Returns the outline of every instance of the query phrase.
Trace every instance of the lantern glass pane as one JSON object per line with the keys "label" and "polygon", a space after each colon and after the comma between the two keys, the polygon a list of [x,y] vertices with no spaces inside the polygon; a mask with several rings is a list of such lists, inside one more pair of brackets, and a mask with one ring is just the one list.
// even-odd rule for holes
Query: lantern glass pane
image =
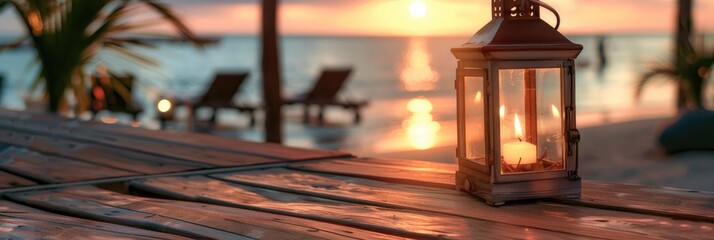
{"label": "lantern glass pane", "polygon": [[527,172],[560,170],[564,169],[563,158],[563,138],[562,103],[561,76],[559,68],[542,68],[538,69],[499,69],[499,104],[500,134],[501,164],[501,173],[508,174]]}
{"label": "lantern glass pane", "polygon": [[563,100],[561,75],[561,69],[556,68],[535,69],[536,79],[536,96],[537,128],[537,140],[539,160],[543,162],[544,170],[564,170],[564,148],[565,150],[563,111],[562,104]]}
{"label": "lantern glass pane", "polygon": [[478,163],[485,164],[486,150],[485,144],[484,119],[485,110],[484,106],[485,96],[483,89],[484,77],[466,76],[464,80],[465,91],[464,95],[465,128],[465,157]]}

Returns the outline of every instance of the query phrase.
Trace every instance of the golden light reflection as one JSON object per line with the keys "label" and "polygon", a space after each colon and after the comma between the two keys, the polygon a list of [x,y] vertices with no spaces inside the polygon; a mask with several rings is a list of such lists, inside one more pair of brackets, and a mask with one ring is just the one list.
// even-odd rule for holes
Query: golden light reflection
{"label": "golden light reflection", "polygon": [[410,100],[407,104],[407,109],[409,112],[416,113],[429,113],[433,110],[433,106],[429,100],[422,98],[415,98]]}
{"label": "golden light reflection", "polygon": [[431,57],[427,51],[423,39],[414,39],[409,42],[409,47],[404,57],[402,69],[400,75],[400,80],[406,90],[411,92],[433,90],[436,86],[439,79],[439,74],[430,65],[431,61]]}
{"label": "golden light reflection", "polygon": [[481,91],[478,91],[475,95],[474,100],[476,104],[481,103],[482,99],[482,95]]}
{"label": "golden light reflection", "polygon": [[555,119],[556,118],[560,118],[560,112],[556,106],[552,105],[551,106],[552,113]]}
{"label": "golden light reflection", "polygon": [[402,122],[402,126],[406,131],[409,142],[414,149],[423,150],[434,147],[438,141],[438,133],[442,126],[438,122],[434,121],[431,112],[433,109],[433,105],[428,99],[420,98],[413,98],[407,104],[407,110],[411,112],[413,115]]}
{"label": "golden light reflection", "polygon": [[499,108],[499,115],[501,120],[503,120],[505,116],[505,105],[501,105]]}

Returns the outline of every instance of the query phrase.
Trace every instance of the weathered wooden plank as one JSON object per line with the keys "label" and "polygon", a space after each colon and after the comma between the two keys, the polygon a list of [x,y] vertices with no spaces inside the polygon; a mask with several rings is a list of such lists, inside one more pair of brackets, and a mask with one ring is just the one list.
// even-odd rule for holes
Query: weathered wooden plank
{"label": "weathered wooden plank", "polygon": [[348,153],[339,151],[304,149],[284,146],[277,144],[250,142],[210,135],[194,133],[184,133],[164,131],[157,131],[118,125],[111,125],[98,122],[91,122],[67,119],[59,116],[40,113],[21,112],[3,109],[0,112],[0,124],[23,125],[33,124],[41,129],[45,127],[59,128],[67,131],[71,130],[82,134],[91,133],[109,135],[119,138],[142,139],[169,145],[176,145],[184,147],[207,149],[217,152],[235,153],[260,157],[281,159],[294,161],[303,160],[345,157],[352,156]]}
{"label": "weathered wooden plank", "polygon": [[72,182],[76,181],[124,176],[136,175],[137,173],[97,165],[79,161],[58,157],[47,156],[30,150],[11,146],[5,148],[0,151],[0,169],[28,178],[48,183]]}
{"label": "weathered wooden plank", "polygon": [[[271,158],[285,159],[293,161],[319,159],[347,157],[352,155],[342,151],[323,150],[299,148],[270,143],[262,143],[239,140],[212,135],[186,132],[161,131],[132,128],[126,126],[116,127],[110,125],[97,122],[93,122],[87,129],[130,136],[135,138],[138,137],[146,138],[150,140],[169,142],[175,144],[193,146],[198,146],[216,151],[223,151],[250,154]],[[77,123],[69,123],[64,126],[70,126]]]}
{"label": "weathered wooden plank", "polygon": [[4,143],[26,148],[42,153],[76,159],[118,169],[146,174],[150,174],[182,171],[196,169],[216,167],[216,165],[187,161],[130,151],[92,144],[87,144],[55,137],[48,137],[15,132],[0,129],[0,143]]}
{"label": "weathered wooden plank", "polygon": [[143,153],[152,154],[188,161],[211,164],[221,166],[243,166],[268,163],[279,162],[285,160],[267,158],[254,155],[228,152],[214,151],[204,148],[158,142],[139,138],[129,138],[118,136],[109,136],[109,134],[59,127],[54,127],[48,126],[43,123],[28,121],[9,120],[0,118],[0,128],[12,131],[35,135],[51,136],[79,142],[100,144],[114,148],[135,151]]}
{"label": "weathered wooden plank", "polygon": [[265,170],[211,175],[214,177],[238,183],[343,201],[386,207],[404,208],[449,214],[516,225],[524,227],[566,232],[585,236],[618,239],[625,239],[646,237],[670,239],[675,238],[699,239],[712,236],[714,224],[710,223],[679,220],[664,217],[573,206],[554,203],[531,201],[526,204],[514,203],[499,207],[491,207],[469,195],[453,190],[399,184],[341,176],[303,172],[283,169],[271,169]]}
{"label": "weathered wooden plank", "polygon": [[714,193],[701,191],[662,187],[653,187],[625,184],[617,184],[595,181],[587,181],[583,183],[583,192],[580,199],[562,199],[560,201],[570,204],[577,204],[592,207],[659,215],[681,219],[685,219],[714,222]]}
{"label": "weathered wooden plank", "polygon": [[0,201],[0,238],[5,239],[155,239],[175,240],[188,239],[180,236],[156,232],[113,224],[63,216],[46,212],[5,201]]}
{"label": "weathered wooden plank", "polygon": [[289,164],[289,168],[307,171],[329,173],[374,179],[392,182],[447,188],[454,189],[454,174],[456,170],[456,165],[440,163],[410,160],[391,159],[357,158],[355,159],[341,159],[325,161],[298,163]]}
{"label": "weathered wooden plank", "polygon": [[132,187],[149,193],[181,200],[208,203],[250,209],[323,221],[401,236],[420,239],[439,238],[447,238],[470,239],[478,238],[491,239],[525,239],[531,237],[536,237],[544,239],[575,239],[583,237],[564,233],[533,229],[524,232],[522,227],[505,224],[428,212],[371,206],[367,205],[338,201],[259,188],[227,182],[202,176],[192,176],[190,177],[180,177],[158,178],[131,182]]}
{"label": "weathered wooden plank", "polygon": [[11,194],[6,195],[12,200],[37,207],[80,217],[103,221],[195,238],[236,239],[262,238],[267,239],[389,239],[393,236],[343,226],[291,217],[242,209],[187,202],[136,197],[99,189],[94,187],[78,187],[38,192],[30,192]]}
{"label": "weathered wooden plank", "polygon": [[[592,207],[640,213],[651,214],[681,219],[714,222],[714,193],[709,192],[660,187],[653,187],[601,182],[589,180],[584,180],[582,186],[582,199],[564,199],[558,201]],[[437,164],[422,161],[390,159],[389,161],[369,160],[359,160],[354,163],[342,160],[330,160],[308,163],[299,163],[291,164],[292,168],[309,171],[360,177],[391,182],[421,185],[425,182],[436,183],[425,185],[454,189],[454,174],[456,165],[444,164]]]}
{"label": "weathered wooden plank", "polygon": [[36,185],[36,183],[28,179],[23,178],[19,176],[3,171],[0,171],[0,189],[17,187],[28,186]]}

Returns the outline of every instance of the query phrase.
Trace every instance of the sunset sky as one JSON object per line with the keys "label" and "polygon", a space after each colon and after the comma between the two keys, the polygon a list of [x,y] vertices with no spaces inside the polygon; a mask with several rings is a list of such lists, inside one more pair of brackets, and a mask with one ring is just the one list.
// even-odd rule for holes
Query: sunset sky
{"label": "sunset sky", "polygon": [[[490,19],[490,1],[486,0],[282,0],[280,10],[280,31],[287,35],[357,35],[361,36],[458,35],[469,35],[473,33]],[[609,33],[665,33],[673,30],[676,0],[545,0],[560,12],[562,20],[561,31],[570,34]],[[172,5],[199,34],[256,34],[259,28],[260,0],[164,0]],[[695,0],[695,25],[699,31],[714,32],[714,0]],[[18,34],[20,28],[12,11],[6,11],[0,15],[0,34]],[[554,16],[545,10],[541,13],[546,20],[554,24]]]}

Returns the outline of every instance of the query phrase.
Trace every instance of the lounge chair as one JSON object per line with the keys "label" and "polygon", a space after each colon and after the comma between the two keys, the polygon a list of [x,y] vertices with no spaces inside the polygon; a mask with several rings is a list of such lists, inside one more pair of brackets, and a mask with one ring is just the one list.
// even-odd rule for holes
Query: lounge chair
{"label": "lounge chair", "polygon": [[313,104],[319,106],[318,120],[321,124],[324,120],[324,110],[325,106],[336,106],[352,110],[354,114],[354,122],[358,124],[361,120],[361,116],[360,112],[361,108],[367,105],[367,101],[341,100],[336,97],[344,85],[352,70],[351,68],[345,69],[324,69],[316,82],[310,91],[305,93],[296,95],[294,98],[287,98],[282,101],[285,105],[304,104],[304,110],[303,121],[308,124],[310,116],[310,108]]}
{"label": "lounge chair", "polygon": [[190,105],[192,113],[191,116],[195,118],[195,111],[200,108],[212,108],[212,114],[209,120],[210,123],[215,123],[217,110],[226,108],[231,109],[235,109],[242,113],[243,112],[247,112],[250,116],[250,126],[254,126],[256,122],[255,113],[257,107],[241,103],[234,103],[233,99],[248,76],[248,72],[240,72],[236,73],[220,73],[216,75],[211,85],[202,96],[193,100],[180,100],[175,102],[175,106],[186,105]]}
{"label": "lounge chair", "polygon": [[134,103],[132,92],[135,79],[132,75],[121,76],[111,75],[103,79],[98,76],[92,76],[92,87],[90,93],[90,111],[93,113],[92,118],[96,116],[98,112],[106,110],[112,112],[122,112],[130,114],[134,121],[138,120],[138,114],[144,110],[141,107]]}

